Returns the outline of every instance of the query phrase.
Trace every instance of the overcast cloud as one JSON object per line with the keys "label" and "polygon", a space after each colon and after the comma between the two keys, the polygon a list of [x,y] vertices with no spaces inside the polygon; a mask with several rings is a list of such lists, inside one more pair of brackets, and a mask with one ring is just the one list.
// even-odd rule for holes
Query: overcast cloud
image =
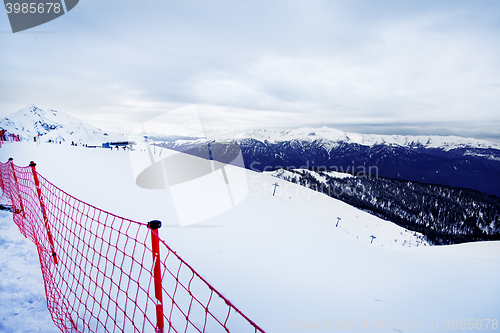
{"label": "overcast cloud", "polygon": [[81,0],[72,11],[56,20],[24,32],[12,35],[6,14],[0,14],[0,117],[31,103],[68,112],[92,124],[108,130],[130,131],[139,123],[178,107],[198,103],[204,126],[214,128],[293,128],[305,126],[328,126],[347,131],[392,134],[433,134],[469,136],[500,141],[500,1],[314,1],[173,1]]}

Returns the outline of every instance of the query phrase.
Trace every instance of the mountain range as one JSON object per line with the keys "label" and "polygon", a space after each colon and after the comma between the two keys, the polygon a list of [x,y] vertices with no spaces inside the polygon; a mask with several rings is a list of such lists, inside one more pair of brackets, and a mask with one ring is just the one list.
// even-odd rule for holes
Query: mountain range
{"label": "mountain range", "polygon": [[[235,144],[241,149],[246,168],[258,171],[269,171],[279,169],[294,169],[301,168],[319,170],[331,170],[360,175],[362,174],[459,187],[469,188],[500,196],[500,145],[489,141],[451,136],[431,136],[371,135],[352,133],[346,133],[333,129],[324,127],[319,129],[307,128],[286,131],[272,130],[263,130],[232,132],[227,131],[208,132],[206,139],[210,143],[212,154],[222,156],[227,148],[227,143]],[[181,151],[190,151],[197,156],[196,151],[206,149],[200,142],[201,138],[186,138],[167,140],[160,140],[155,143],[164,147]]]}

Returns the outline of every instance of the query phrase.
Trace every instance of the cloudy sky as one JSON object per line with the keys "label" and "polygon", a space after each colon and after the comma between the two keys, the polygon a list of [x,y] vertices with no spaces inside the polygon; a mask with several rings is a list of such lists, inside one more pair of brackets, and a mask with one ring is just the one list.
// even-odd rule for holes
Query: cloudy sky
{"label": "cloudy sky", "polygon": [[191,104],[198,104],[203,125],[209,128],[287,128],[328,126],[346,131],[386,134],[432,134],[469,136],[500,141],[500,1],[435,1],[277,0],[253,1],[82,0],[74,9],[56,20],[20,33],[12,34],[6,13],[0,15],[0,118],[31,103],[64,111],[106,130],[130,131],[137,125],[167,111]]}

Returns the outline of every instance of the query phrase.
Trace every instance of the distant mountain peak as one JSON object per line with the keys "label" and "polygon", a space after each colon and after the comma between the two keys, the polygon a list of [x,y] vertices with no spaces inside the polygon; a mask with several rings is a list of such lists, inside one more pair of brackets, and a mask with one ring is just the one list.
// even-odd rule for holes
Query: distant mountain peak
{"label": "distant mountain peak", "polygon": [[56,142],[61,142],[98,143],[109,141],[110,137],[100,129],[62,111],[51,109],[45,110],[32,103],[9,115],[0,121],[0,127],[10,133],[19,135],[24,139],[31,140],[39,136],[43,142],[53,141]]}

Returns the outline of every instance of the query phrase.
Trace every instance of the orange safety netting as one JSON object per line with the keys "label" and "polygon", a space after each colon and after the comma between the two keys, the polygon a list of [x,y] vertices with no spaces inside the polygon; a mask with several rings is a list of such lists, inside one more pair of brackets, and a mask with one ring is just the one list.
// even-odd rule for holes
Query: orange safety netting
{"label": "orange safety netting", "polygon": [[19,167],[10,162],[0,164],[0,184],[3,198],[8,200],[12,206],[13,218],[23,235],[32,240],[37,246],[47,298],[47,305],[56,326],[63,332],[264,332],[205,280],[158,236],[157,228],[162,224],[158,221],[152,221],[146,224],[123,218],[99,209],[72,196],[52,184],[36,172],[34,162],[27,167]]}

